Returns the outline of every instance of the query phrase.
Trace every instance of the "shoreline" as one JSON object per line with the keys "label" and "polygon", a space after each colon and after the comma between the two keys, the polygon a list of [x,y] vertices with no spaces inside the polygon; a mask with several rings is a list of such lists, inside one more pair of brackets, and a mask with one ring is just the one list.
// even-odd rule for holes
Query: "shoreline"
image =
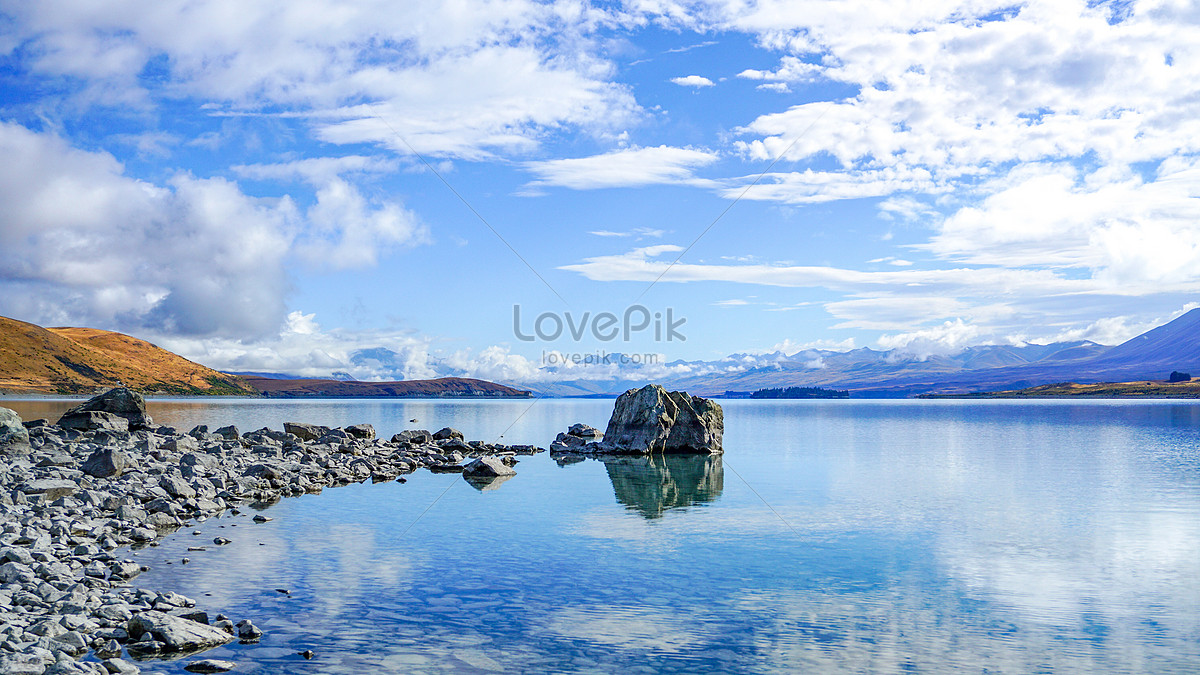
{"label": "shoreline", "polygon": [[[0,467],[0,660],[0,673],[139,673],[132,661],[193,655],[237,639],[252,642],[263,634],[247,619],[236,624],[220,614],[213,621],[193,600],[169,591],[155,592],[133,588],[127,583],[147,569],[121,555],[126,551],[150,545],[180,529],[226,514],[239,515],[239,508],[364,482],[405,481],[404,476],[423,467],[437,473],[464,472],[463,460],[478,458],[466,467],[481,470],[477,480],[486,482],[490,473],[509,471],[517,457],[545,451],[539,447],[468,442],[455,430],[400,432],[387,441],[377,438],[371,425],[354,425],[342,429],[287,422],[284,432],[265,428],[243,434],[231,425],[211,432],[203,425],[186,433],[153,424],[132,432],[107,429],[76,431],[36,420],[28,425],[29,452],[7,450],[5,464]],[[218,548],[225,543],[218,537],[202,548]],[[91,654],[105,662],[77,661]]]}

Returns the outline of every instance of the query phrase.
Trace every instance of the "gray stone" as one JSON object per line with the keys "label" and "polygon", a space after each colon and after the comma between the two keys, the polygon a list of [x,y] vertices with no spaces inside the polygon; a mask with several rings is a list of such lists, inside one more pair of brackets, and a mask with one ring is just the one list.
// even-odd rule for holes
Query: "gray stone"
{"label": "gray stone", "polygon": [[[147,415],[145,401],[141,395],[124,387],[116,387],[95,397],[85,403],[70,410],[63,416],[66,417],[75,413],[98,412],[113,414],[123,418],[127,421],[127,427],[135,430],[152,426],[151,416]],[[60,419],[59,426],[66,426]]]}
{"label": "gray stone", "polygon": [[139,675],[140,669],[135,665],[129,662],[119,658],[111,658],[102,662],[109,675]]}
{"label": "gray stone", "polygon": [[129,432],[129,423],[127,419],[113,413],[91,410],[83,411],[74,409],[64,414],[58,421],[58,425],[67,429],[74,429],[82,431],[98,431]]}
{"label": "gray stone", "polygon": [[372,425],[368,424],[357,424],[345,428],[347,433],[353,437],[366,440],[373,440],[376,436],[376,432]]}
{"label": "gray stone", "polygon": [[455,429],[449,427],[445,427],[434,433],[432,437],[435,441],[454,439],[462,440],[464,437],[463,433]]}
{"label": "gray stone", "polygon": [[236,624],[237,631],[237,635],[239,639],[248,641],[257,640],[262,637],[263,633],[260,629],[253,625],[251,621],[247,620],[243,620]]}
{"label": "gray stone", "polygon": [[132,466],[132,462],[126,454],[112,447],[102,447],[87,458],[80,467],[83,472],[96,478],[106,478],[119,475]]}
{"label": "gray stone", "polygon": [[426,430],[404,430],[399,433],[394,435],[391,440],[394,443],[406,442],[414,444],[426,444],[432,442],[432,435]]}
{"label": "gray stone", "polygon": [[25,653],[0,654],[0,675],[42,675],[46,669],[46,665],[38,655]]}
{"label": "gray stone", "polygon": [[31,452],[30,437],[28,431],[23,424],[21,419],[17,413],[7,408],[0,407],[0,455],[23,455]]}
{"label": "gray stone", "polygon": [[51,639],[55,649],[63,651],[73,656],[80,656],[88,651],[88,645],[86,640],[79,632],[73,631],[68,631]]}
{"label": "gray stone", "polygon": [[600,436],[600,431],[597,429],[588,425],[580,423],[577,423],[570,426],[567,433],[572,436],[583,438],[595,438]]}
{"label": "gray stone", "polygon": [[215,659],[205,659],[187,664],[184,669],[190,672],[199,673],[219,673],[231,671],[236,667],[236,663],[231,661]]}
{"label": "gray stone", "polygon": [[188,499],[196,497],[196,491],[189,483],[181,478],[173,476],[163,476],[159,481],[159,486],[163,488],[168,494],[177,499]]}
{"label": "gray stone", "polygon": [[314,441],[326,434],[330,430],[326,427],[310,424],[291,422],[284,422],[284,431],[294,435],[303,441]]}
{"label": "gray stone", "polygon": [[73,481],[62,479],[50,479],[48,478],[35,480],[25,485],[22,491],[26,494],[41,494],[46,501],[51,501],[74,494],[79,489],[79,485]]}
{"label": "gray stone", "polygon": [[127,628],[130,635],[136,638],[148,635],[158,642],[162,643],[164,651],[177,652],[192,652],[219,646],[228,643],[232,638],[228,633],[217,628],[157,611],[147,611],[134,616],[129,622]]}
{"label": "gray stone", "polygon": [[167,450],[179,453],[193,453],[199,450],[199,443],[196,438],[188,435],[171,437],[161,446]]}
{"label": "gray stone", "polygon": [[689,395],[684,392],[668,392],[661,386],[652,384],[639,389],[630,389],[617,399],[601,445],[614,452],[653,453],[722,453],[723,412],[719,404],[711,400]]}
{"label": "gray stone", "polygon": [[237,426],[229,425],[216,429],[213,434],[226,440],[238,440],[240,436]]}
{"label": "gray stone", "polygon": [[516,474],[515,470],[503,463],[501,459],[494,457],[480,457],[470,462],[464,466],[463,471],[464,476],[479,477],[487,477],[510,476]]}

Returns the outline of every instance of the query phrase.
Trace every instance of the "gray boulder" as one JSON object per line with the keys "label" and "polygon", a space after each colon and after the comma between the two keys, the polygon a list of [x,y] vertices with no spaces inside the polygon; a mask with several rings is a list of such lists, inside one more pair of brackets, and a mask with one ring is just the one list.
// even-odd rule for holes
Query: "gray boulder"
{"label": "gray boulder", "polygon": [[580,423],[577,423],[570,426],[567,433],[569,435],[581,438],[595,438],[601,435],[600,434],[599,430],[589,425]]}
{"label": "gray boulder", "polygon": [[405,430],[393,436],[390,441],[394,443],[406,442],[414,444],[426,444],[432,442],[432,435],[426,430]]}
{"label": "gray boulder", "polygon": [[466,464],[463,469],[463,475],[466,477],[487,477],[510,476],[516,474],[515,470],[503,463],[502,459],[495,457],[480,457]]}
{"label": "gray boulder", "polygon": [[79,485],[72,480],[47,478],[34,480],[26,484],[21,491],[27,494],[41,494],[44,500],[48,502],[74,494],[79,489]]}
{"label": "gray boulder", "polygon": [[213,433],[217,436],[230,441],[238,440],[240,436],[239,432],[236,426],[232,425],[228,425],[217,429]]}
{"label": "gray boulder", "polygon": [[345,428],[345,430],[350,436],[361,439],[368,440],[373,440],[376,436],[376,432],[372,425],[368,424],[357,424]]}
{"label": "gray boulder", "polygon": [[303,441],[316,441],[331,430],[327,427],[303,423],[289,422],[284,422],[284,431],[294,435]]}
{"label": "gray boulder", "polygon": [[601,445],[610,451],[647,454],[654,453],[676,453],[713,454],[722,452],[723,424],[723,411],[719,404],[709,399],[689,395],[684,392],[667,392],[662,386],[652,384],[639,389],[630,389],[617,399]]}
{"label": "gray boulder", "polygon": [[220,629],[183,618],[156,611],[146,611],[136,615],[128,622],[127,629],[130,636],[136,639],[146,635],[163,645],[163,650],[173,652],[193,652],[207,649],[225,644],[233,639],[231,635]]}
{"label": "gray boulder", "polygon": [[64,414],[58,421],[58,425],[64,428],[75,429],[82,431],[104,431],[129,432],[129,423],[127,419],[116,414],[102,411],[81,411],[74,409]]}
{"label": "gray boulder", "polygon": [[462,432],[449,427],[445,427],[436,432],[432,436],[433,440],[442,440],[457,439],[461,440],[465,438]]}
{"label": "gray boulder", "polygon": [[[152,418],[147,414],[145,401],[141,395],[125,387],[116,387],[95,397],[85,403],[69,410],[64,414],[63,419],[77,413],[94,412],[102,412],[116,415],[127,420],[128,427],[135,430],[152,426]],[[60,418],[59,425],[66,426]]]}
{"label": "gray boulder", "polygon": [[10,409],[0,407],[0,455],[21,455],[31,453],[30,439],[28,431],[23,424],[21,419],[17,413]]}
{"label": "gray boulder", "polygon": [[104,447],[91,454],[80,467],[83,472],[94,477],[103,478],[118,476],[133,465],[128,456],[113,447]]}

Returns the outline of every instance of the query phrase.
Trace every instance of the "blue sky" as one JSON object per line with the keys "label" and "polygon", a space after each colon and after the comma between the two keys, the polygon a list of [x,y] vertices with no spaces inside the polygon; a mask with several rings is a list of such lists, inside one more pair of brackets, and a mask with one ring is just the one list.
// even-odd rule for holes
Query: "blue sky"
{"label": "blue sky", "polygon": [[[711,361],[733,353],[872,347],[925,356],[975,345],[1082,339],[1114,344],[1192,308],[1200,283],[1200,8],[1180,2],[718,2],[235,2],[223,0],[91,3],[78,0],[0,3],[0,228],[0,314],[45,325],[81,325],[127,331],[217,368],[392,379],[454,374],[517,382],[615,376],[614,367],[545,368],[547,356],[612,352],[658,355],[646,377],[670,374],[672,360]],[[579,322],[605,312],[620,316],[633,303],[686,320],[679,341],[636,330],[628,342],[593,338],[521,341],[513,332],[516,306],[527,334],[540,314]]]}

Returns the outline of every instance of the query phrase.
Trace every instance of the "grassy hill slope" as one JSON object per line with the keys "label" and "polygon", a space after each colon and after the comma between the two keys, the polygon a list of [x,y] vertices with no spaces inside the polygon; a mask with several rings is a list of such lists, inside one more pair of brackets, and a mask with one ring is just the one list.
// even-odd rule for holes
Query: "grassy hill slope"
{"label": "grassy hill slope", "polygon": [[0,393],[85,394],[120,383],[144,393],[195,394],[253,394],[258,393],[238,377],[221,373],[190,361],[147,342],[119,333],[86,328],[45,328],[0,316]]}

